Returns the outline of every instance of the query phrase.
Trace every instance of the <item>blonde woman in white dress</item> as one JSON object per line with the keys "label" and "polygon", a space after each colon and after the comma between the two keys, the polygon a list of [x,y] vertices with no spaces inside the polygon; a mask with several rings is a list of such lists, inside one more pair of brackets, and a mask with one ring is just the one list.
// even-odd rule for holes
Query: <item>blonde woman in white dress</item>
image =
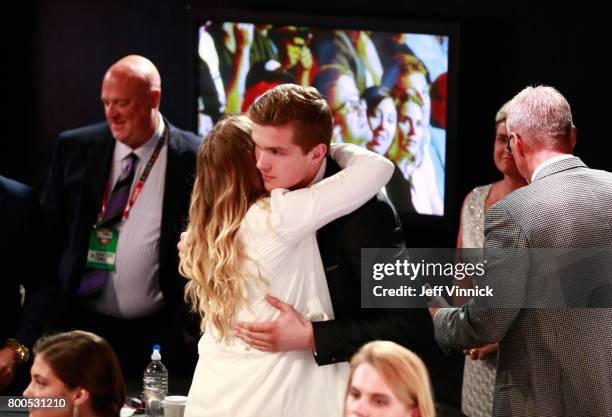
{"label": "blonde woman in white dress", "polygon": [[[293,191],[278,188],[267,194],[255,164],[255,146],[251,138],[251,122],[245,116],[234,116],[219,122],[205,140],[198,153],[198,166],[190,210],[190,221],[181,260],[181,271],[188,279],[186,297],[202,317],[203,335],[198,345],[199,357],[185,411],[185,417],[223,416],[230,417],[265,416],[340,416],[348,374],[347,363],[318,367],[310,350],[270,353],[253,349],[232,334],[232,324],[238,321],[272,321],[279,314],[264,298],[269,294],[294,306],[304,317],[312,321],[333,319],[334,315],[315,233],[323,225],[356,209],[376,194],[392,176],[393,164],[381,156],[353,145],[340,145],[331,149],[331,155],[344,170],[309,187]],[[312,149],[316,158],[324,158],[327,145]]]}

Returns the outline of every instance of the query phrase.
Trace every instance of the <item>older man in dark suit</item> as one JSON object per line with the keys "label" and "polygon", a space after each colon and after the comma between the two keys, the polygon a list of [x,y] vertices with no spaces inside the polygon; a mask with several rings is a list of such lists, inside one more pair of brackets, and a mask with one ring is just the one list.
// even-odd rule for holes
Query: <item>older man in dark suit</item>
{"label": "older man in dark suit", "polygon": [[187,214],[199,140],[195,135],[178,129],[160,114],[161,79],[155,66],[146,58],[133,55],[121,59],[109,68],[103,79],[101,97],[107,122],[64,132],[59,137],[42,201],[43,206],[52,220],[54,236],[58,239],[60,252],[58,270],[65,327],[89,329],[107,338],[117,352],[127,377],[139,375],[148,361],[151,345],[161,343],[165,362],[178,365],[182,356],[181,339],[184,282],[177,272],[178,256],[175,245]]}
{"label": "older man in dark suit", "polygon": [[[527,87],[513,98],[508,107],[507,127],[509,134],[508,149],[513,155],[519,172],[531,184],[513,192],[488,210],[485,225],[485,259],[499,251],[519,253],[529,256],[511,256],[512,266],[502,259],[489,264],[486,271],[489,282],[501,284],[495,288],[504,291],[502,300],[488,307],[473,301],[460,309],[432,309],[437,340],[444,348],[457,349],[476,347],[499,341],[499,354],[493,411],[493,416],[612,416],[612,308],[590,309],[564,308],[559,305],[587,306],[579,301],[581,288],[593,281],[603,282],[602,288],[610,288],[604,281],[611,273],[596,263],[579,259],[537,262],[538,253],[544,248],[547,254],[568,253],[577,249],[604,252],[603,262],[609,264],[609,256],[612,245],[612,174],[588,168],[581,160],[571,154],[576,141],[576,133],[569,104],[558,91],[550,87]],[[539,287],[551,290],[551,294],[533,294]],[[540,308],[520,308],[517,298],[522,298],[525,306]],[[562,293],[568,287],[578,291],[574,294]],[[564,296],[560,298],[535,298],[542,295]]]}

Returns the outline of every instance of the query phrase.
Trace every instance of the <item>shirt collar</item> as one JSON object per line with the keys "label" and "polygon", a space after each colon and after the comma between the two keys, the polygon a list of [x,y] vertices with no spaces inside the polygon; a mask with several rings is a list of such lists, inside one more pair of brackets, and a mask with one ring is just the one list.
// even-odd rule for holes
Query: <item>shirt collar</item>
{"label": "shirt collar", "polygon": [[314,178],[308,186],[310,186],[322,180],[324,176],[326,168],[326,162],[327,158],[323,158],[322,163],[317,173]]}
{"label": "shirt collar", "polygon": [[533,172],[531,178],[531,182],[535,181],[536,178],[539,173],[546,167],[551,165],[556,162],[566,159],[572,158],[574,156],[571,154],[562,154],[548,159],[539,164]]}

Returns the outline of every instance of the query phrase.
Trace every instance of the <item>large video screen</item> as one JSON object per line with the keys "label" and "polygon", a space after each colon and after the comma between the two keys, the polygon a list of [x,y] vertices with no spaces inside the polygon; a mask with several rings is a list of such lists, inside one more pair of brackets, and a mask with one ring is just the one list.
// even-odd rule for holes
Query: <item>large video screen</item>
{"label": "large video screen", "polygon": [[368,148],[390,159],[396,166],[395,174],[386,188],[387,194],[399,212],[444,216],[447,134],[447,83],[449,64],[449,36],[441,34],[338,29],[291,25],[253,23],[224,20],[209,20],[199,26],[198,43],[198,132],[204,136],[222,114],[244,112],[253,101],[267,90],[283,83],[292,83],[316,87],[329,102],[334,119],[333,142],[351,142]]}

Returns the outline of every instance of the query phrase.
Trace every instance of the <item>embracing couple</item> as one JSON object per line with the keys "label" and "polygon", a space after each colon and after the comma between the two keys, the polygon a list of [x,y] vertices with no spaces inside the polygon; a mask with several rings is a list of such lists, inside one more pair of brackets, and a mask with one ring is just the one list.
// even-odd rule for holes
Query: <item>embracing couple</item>
{"label": "embracing couple", "polygon": [[360,308],[360,260],[362,247],[381,248],[402,247],[403,235],[394,210],[380,191],[393,174],[393,164],[381,156],[353,145],[336,145],[330,149],[332,119],[329,105],[314,88],[285,84],[268,91],[249,108],[246,116],[231,116],[220,121],[208,135],[198,151],[197,174],[191,201],[189,225],[181,244],[181,273],[187,277],[186,297],[202,318],[203,335],[198,345],[199,357],[188,399],[186,416],[340,416],[349,372],[346,361],[366,342],[378,339],[392,340],[419,352],[430,346],[431,322],[425,310],[372,310]]}

